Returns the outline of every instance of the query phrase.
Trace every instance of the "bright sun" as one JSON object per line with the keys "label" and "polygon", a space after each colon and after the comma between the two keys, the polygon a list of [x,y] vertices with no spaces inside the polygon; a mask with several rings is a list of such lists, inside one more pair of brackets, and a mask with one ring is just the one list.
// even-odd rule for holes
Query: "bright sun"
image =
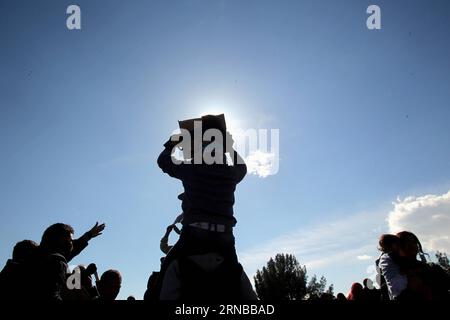
{"label": "bright sun", "polygon": [[232,134],[236,132],[240,127],[241,129],[242,120],[237,114],[234,110],[228,107],[222,107],[218,105],[213,105],[200,110],[199,116],[224,114],[227,126],[227,130],[231,132]]}

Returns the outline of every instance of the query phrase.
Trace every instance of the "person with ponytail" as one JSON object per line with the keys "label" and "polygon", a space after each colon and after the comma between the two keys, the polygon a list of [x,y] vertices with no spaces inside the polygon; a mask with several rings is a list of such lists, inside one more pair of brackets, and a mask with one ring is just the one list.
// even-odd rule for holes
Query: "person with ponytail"
{"label": "person with ponytail", "polygon": [[[408,280],[408,284],[407,289],[403,291],[399,298],[402,300],[432,300],[432,291],[429,282],[427,279],[427,272],[428,268],[427,261],[420,242],[417,236],[411,232],[407,231],[403,231],[396,234],[400,241],[399,255],[400,257],[400,265],[402,273],[406,275]],[[416,259],[419,254],[420,260]]]}
{"label": "person with ponytail", "polygon": [[[426,256],[428,256],[423,250],[421,243],[416,235],[408,231],[404,231],[397,234],[400,239],[400,246],[401,270],[407,275],[408,281],[408,287],[401,296],[402,299],[427,300],[433,300],[450,299],[450,276],[438,265],[427,261]],[[416,260],[418,255],[421,260]]]}

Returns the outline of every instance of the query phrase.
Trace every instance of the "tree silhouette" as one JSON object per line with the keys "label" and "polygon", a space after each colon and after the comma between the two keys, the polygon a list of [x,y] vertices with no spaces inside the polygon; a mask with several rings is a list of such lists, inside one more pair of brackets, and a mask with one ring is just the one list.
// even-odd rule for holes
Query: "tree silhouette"
{"label": "tree silhouette", "polygon": [[[294,255],[288,254],[276,254],[275,259],[271,258],[262,270],[258,270],[254,278],[256,291],[260,300],[271,300],[278,301],[291,300],[316,299],[320,298],[325,291],[326,285],[326,281],[325,277],[321,277],[318,281],[315,274],[308,283],[307,271],[305,266],[301,266]],[[333,286],[331,285],[328,289],[327,293],[333,294]]]}
{"label": "tree silhouette", "polygon": [[450,263],[446,253],[444,253],[437,251],[435,255],[439,265],[448,273],[450,273]]}
{"label": "tree silhouette", "polygon": [[323,293],[324,293],[326,285],[326,281],[325,277],[322,276],[318,282],[317,279],[316,275],[313,275],[313,276],[309,282],[307,288],[308,299],[316,299],[320,298]]}

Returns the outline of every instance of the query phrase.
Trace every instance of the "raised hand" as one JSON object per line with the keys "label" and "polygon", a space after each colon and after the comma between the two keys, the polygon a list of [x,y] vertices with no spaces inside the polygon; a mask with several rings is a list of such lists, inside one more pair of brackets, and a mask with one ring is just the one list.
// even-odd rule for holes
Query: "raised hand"
{"label": "raised hand", "polygon": [[102,232],[105,228],[105,224],[104,223],[99,225],[99,224],[97,221],[93,228],[89,230],[86,234],[88,236],[89,240],[98,236],[102,234]]}

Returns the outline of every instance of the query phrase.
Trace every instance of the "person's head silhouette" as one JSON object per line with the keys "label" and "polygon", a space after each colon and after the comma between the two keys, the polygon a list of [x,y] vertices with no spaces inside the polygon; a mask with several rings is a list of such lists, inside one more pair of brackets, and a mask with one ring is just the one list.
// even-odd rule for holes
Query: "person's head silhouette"
{"label": "person's head silhouette", "polygon": [[30,240],[25,240],[18,242],[14,247],[12,257],[13,261],[19,263],[26,263],[32,260],[34,257],[36,253],[36,249],[38,248],[38,244],[34,241]]}
{"label": "person's head silhouette", "polygon": [[417,236],[411,232],[407,231],[404,231],[397,233],[397,236],[400,240],[400,249],[399,251],[401,256],[407,259],[414,260],[416,259],[418,254],[420,253],[422,258],[423,253],[422,246]]}
{"label": "person's head silhouette", "polygon": [[62,255],[67,258],[69,257],[73,249],[73,243],[72,236],[75,230],[69,225],[61,223],[56,223],[47,228],[44,233],[41,241],[40,246],[45,252],[50,253],[58,253]]}
{"label": "person's head silhouette", "polygon": [[363,283],[364,289],[370,289],[370,290],[374,289],[373,281],[371,279],[367,278],[363,280]]}
{"label": "person's head silhouette", "polygon": [[384,234],[380,236],[379,243],[379,250],[383,252],[384,253],[389,253],[393,252],[397,253],[399,249],[400,245],[400,238],[396,235],[388,234]]}
{"label": "person's head silhouette", "polygon": [[101,300],[111,301],[115,300],[120,291],[121,287],[122,278],[120,273],[116,270],[108,270],[103,273],[100,280],[97,284],[97,288],[99,292]]}

